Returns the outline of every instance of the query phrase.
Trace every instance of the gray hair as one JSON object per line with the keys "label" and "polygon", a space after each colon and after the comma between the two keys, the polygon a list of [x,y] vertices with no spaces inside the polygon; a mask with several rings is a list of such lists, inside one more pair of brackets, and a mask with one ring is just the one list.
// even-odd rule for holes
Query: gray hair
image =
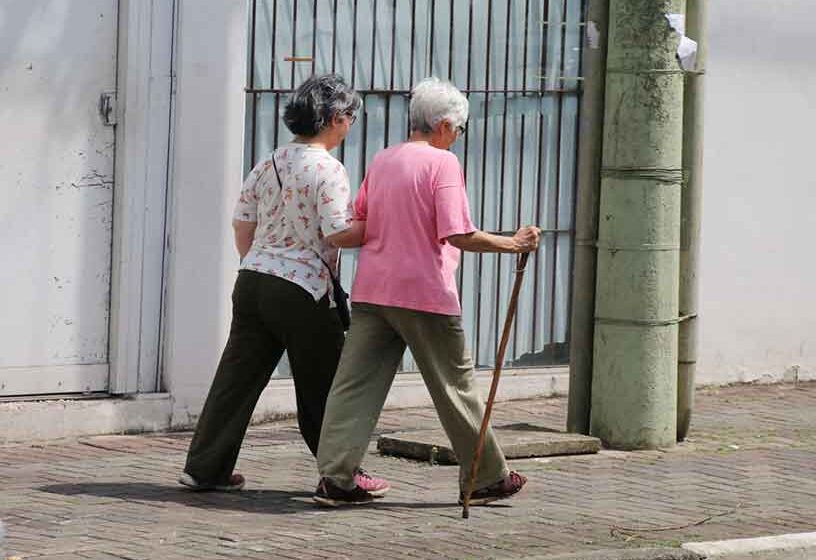
{"label": "gray hair", "polygon": [[316,135],[329,124],[334,116],[340,114],[354,114],[360,107],[362,102],[358,93],[346,84],[345,80],[338,74],[326,74],[309,78],[298,87],[285,107],[283,118],[285,124],[292,133],[309,137]]}
{"label": "gray hair", "polygon": [[423,80],[415,86],[411,94],[410,109],[410,117],[411,129],[421,132],[430,133],[442,120],[447,121],[454,127],[464,125],[468,117],[468,100],[452,83],[440,80],[434,76]]}

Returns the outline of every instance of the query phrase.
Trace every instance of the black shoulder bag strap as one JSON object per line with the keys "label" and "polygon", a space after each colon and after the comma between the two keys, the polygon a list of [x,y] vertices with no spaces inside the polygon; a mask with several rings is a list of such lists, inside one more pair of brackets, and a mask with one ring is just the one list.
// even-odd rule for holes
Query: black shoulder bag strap
{"label": "black shoulder bag strap", "polygon": [[[334,274],[331,268],[318,252],[312,249],[327,269],[332,283],[333,295],[337,312],[344,330],[348,330],[350,323],[350,313],[348,303],[348,295],[343,288],[339,280]],[[279,184],[279,188],[281,193],[281,204],[285,210],[286,206],[282,181],[274,159],[274,153],[272,159],[272,166]]]}

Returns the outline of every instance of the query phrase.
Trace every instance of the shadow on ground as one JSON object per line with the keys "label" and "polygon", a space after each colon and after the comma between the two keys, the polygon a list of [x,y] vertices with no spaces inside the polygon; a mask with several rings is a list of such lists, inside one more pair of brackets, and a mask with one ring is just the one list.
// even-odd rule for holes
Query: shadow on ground
{"label": "shadow on ground", "polygon": [[[89,483],[55,484],[38,487],[39,491],[67,496],[90,496],[115,499],[130,502],[151,502],[174,503],[188,507],[272,514],[294,514],[306,512],[330,511],[334,509],[318,507],[312,500],[313,492],[299,491],[267,490],[245,490],[233,493],[215,492],[195,492],[172,486],[139,482],[130,483],[112,482],[110,483]],[[460,508],[455,502],[396,502],[385,497],[363,507],[376,509],[381,508],[427,509]],[[506,507],[503,503],[492,507]]]}

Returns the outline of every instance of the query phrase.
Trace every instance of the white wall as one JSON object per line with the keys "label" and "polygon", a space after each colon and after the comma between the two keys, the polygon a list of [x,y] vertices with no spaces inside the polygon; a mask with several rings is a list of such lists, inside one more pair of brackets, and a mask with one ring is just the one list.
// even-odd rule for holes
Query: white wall
{"label": "white wall", "polygon": [[707,77],[701,272],[701,351],[698,378],[703,381],[734,381],[767,376],[782,377],[789,368],[799,367],[801,376],[816,374],[816,251],[813,244],[816,237],[816,141],[816,60],[812,51],[816,33],[811,0],[719,0],[709,3],[709,55]]}
{"label": "white wall", "polygon": [[170,230],[163,368],[163,387],[173,395],[173,424],[187,424],[200,410],[228,333],[230,318],[230,294],[238,259],[231,238],[231,212],[241,184],[246,70],[246,3],[242,0],[180,0],[177,38],[177,86],[168,225]]}
{"label": "white wall", "polygon": [[[711,3],[706,108],[706,144],[701,286],[701,355],[698,380],[720,382],[756,378],[768,373],[781,378],[789,367],[800,366],[800,375],[816,375],[816,294],[807,289],[816,270],[809,243],[816,230],[814,212],[816,185],[809,166],[814,143],[808,138],[807,123],[816,124],[816,108],[809,106],[809,98],[816,98],[816,74],[809,62],[806,0],[721,0]],[[170,235],[163,370],[163,388],[173,395],[173,425],[190,425],[199,413],[229,329],[231,289],[237,264],[230,228],[231,212],[242,178],[246,56],[246,6],[244,1],[180,0],[175,131],[169,221]],[[294,410],[290,381],[277,381],[265,392],[256,411],[256,419]]]}

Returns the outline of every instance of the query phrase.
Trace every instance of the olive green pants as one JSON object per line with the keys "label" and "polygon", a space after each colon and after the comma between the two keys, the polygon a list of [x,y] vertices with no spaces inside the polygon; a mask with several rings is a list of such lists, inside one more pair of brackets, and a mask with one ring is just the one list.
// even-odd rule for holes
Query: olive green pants
{"label": "olive green pants", "polygon": [[[317,456],[320,474],[346,490],[354,487],[353,472],[361,463],[406,346],[412,351],[442,424],[460,464],[460,485],[464,487],[469,475],[484,412],[484,407],[475,380],[472,360],[465,346],[465,338],[460,317],[371,304],[354,303],[352,320],[326,407]],[[493,432],[488,430],[475,488],[481,488],[496,482],[508,474],[506,461]]]}

